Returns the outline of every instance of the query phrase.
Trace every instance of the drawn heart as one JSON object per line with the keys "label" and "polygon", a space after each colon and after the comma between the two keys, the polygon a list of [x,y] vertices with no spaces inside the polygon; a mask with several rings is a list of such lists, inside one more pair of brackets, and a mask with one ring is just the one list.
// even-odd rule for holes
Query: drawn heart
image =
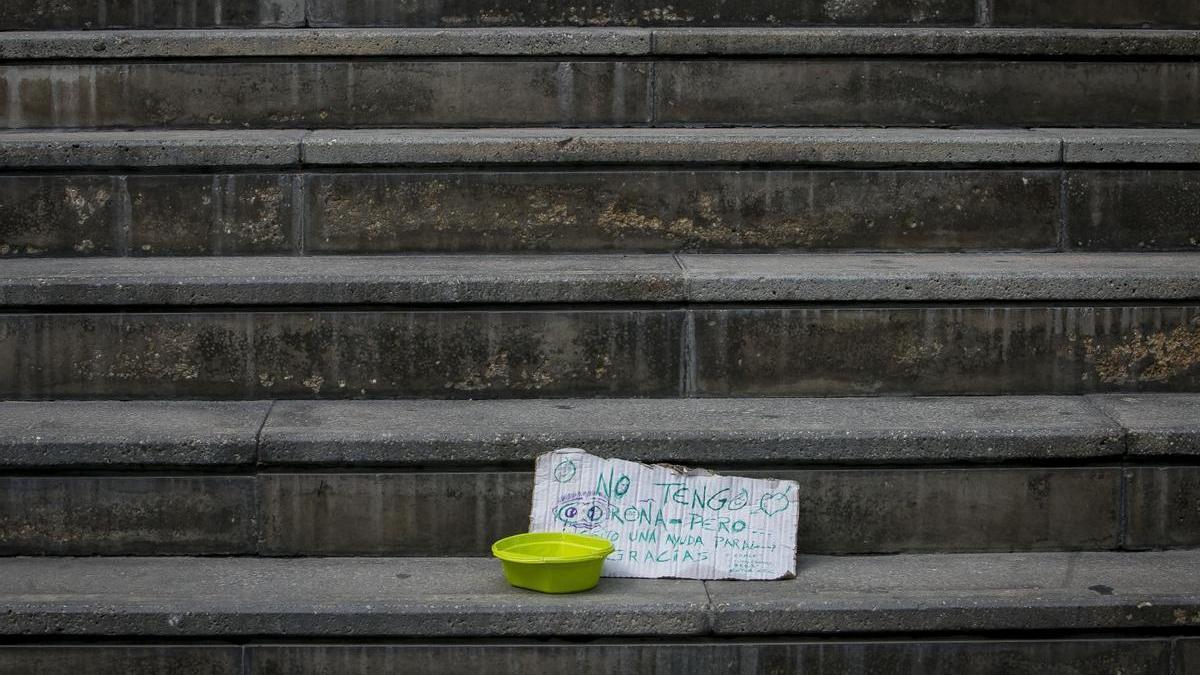
{"label": "drawn heart", "polygon": [[759,507],[767,516],[772,516],[776,514],[787,510],[790,503],[785,492],[764,493],[760,499]]}

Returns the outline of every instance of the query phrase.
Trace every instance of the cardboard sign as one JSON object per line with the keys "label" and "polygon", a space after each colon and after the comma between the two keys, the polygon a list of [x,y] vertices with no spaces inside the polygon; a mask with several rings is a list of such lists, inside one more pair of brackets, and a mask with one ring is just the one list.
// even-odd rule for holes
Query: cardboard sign
{"label": "cardboard sign", "polygon": [[569,532],[604,537],[613,542],[616,550],[604,563],[603,575],[613,577],[720,579],[774,579],[794,577],[799,488],[796,482],[715,475],[703,470],[599,458],[577,449],[561,449],[537,457],[530,532]]}

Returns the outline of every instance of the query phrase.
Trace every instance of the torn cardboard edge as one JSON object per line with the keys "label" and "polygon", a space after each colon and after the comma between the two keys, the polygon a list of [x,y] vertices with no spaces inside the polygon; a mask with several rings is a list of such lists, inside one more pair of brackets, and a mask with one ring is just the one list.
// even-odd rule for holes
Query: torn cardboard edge
{"label": "torn cardboard edge", "polygon": [[594,456],[581,449],[567,448],[546,453],[537,457],[530,523],[531,532],[566,532],[599,536],[612,542],[616,551],[605,560],[602,575],[612,577],[767,580],[795,577],[799,485],[794,481],[726,476],[701,469],[662,464],[648,464]]}

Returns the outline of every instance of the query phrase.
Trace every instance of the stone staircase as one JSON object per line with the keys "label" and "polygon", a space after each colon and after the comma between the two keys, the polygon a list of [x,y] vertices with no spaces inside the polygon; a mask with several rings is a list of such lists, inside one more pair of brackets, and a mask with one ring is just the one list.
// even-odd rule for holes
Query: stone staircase
{"label": "stone staircase", "polygon": [[[0,16],[0,673],[662,672],[1200,673],[1200,6],[1190,0],[717,0],[639,1],[7,0]],[[798,578],[774,583],[606,579],[593,593],[549,597],[507,587],[488,546],[527,527],[534,456],[567,445],[609,456],[797,480],[801,484]]]}

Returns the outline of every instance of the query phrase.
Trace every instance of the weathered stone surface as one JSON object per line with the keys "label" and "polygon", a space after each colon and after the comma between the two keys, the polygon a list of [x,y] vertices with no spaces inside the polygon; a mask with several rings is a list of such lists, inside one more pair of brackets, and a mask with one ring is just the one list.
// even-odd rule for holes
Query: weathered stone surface
{"label": "weathered stone surface", "polygon": [[1177,28],[1200,27],[1200,6],[1190,0],[1060,0],[1050,3],[1033,0],[993,0],[992,5],[993,22],[998,25],[1085,26],[1115,26]]}
{"label": "weathered stone surface", "polygon": [[1200,164],[1200,129],[1044,129],[1044,133],[1058,135],[1063,139],[1063,160],[1067,163],[1173,164]]}
{"label": "weathered stone surface", "polygon": [[687,299],[698,302],[1002,300],[1010,301],[1103,300],[1109,299],[1188,300],[1200,298],[1200,256],[1189,254],[932,254],[914,255],[808,254],[784,255],[678,255],[687,282]]}
{"label": "weathered stone surface", "polygon": [[1133,467],[1126,470],[1128,509],[1128,522],[1124,545],[1132,549],[1200,546],[1200,466],[1164,466],[1160,467]]}
{"label": "weathered stone surface", "polygon": [[1111,549],[1117,545],[1120,484],[1120,468],[1060,469],[830,470],[750,472],[750,475],[796,480],[800,483],[800,525],[796,547],[799,552],[843,554],[907,552]]}
{"label": "weathered stone surface", "polygon": [[20,559],[0,559],[0,633],[7,635],[178,636],[272,636],[371,637],[572,636],[697,635],[707,630],[707,598],[702,581],[685,580],[602,579],[596,591],[559,597],[509,587],[495,559],[357,558],[321,559],[214,558]]}
{"label": "weathered stone surface", "polygon": [[395,251],[900,249],[1049,248],[1056,244],[1060,178],[1055,172],[1011,171],[639,171],[320,174],[308,177],[306,247],[313,252],[365,253]]}
{"label": "weathered stone surface", "polygon": [[106,63],[57,65],[9,63],[0,67],[0,98],[0,128],[70,127],[145,127],[188,128],[410,126],[634,125],[648,122],[649,65],[643,62],[494,60],[490,61],[375,61],[233,62],[205,61]]}
{"label": "weathered stone surface", "polygon": [[0,256],[179,255],[236,255],[289,253],[299,246],[299,204],[300,178],[282,174],[158,175],[133,174],[113,176],[0,176]]}
{"label": "weathered stone surface", "polygon": [[[602,579],[596,592],[552,597],[507,586],[495,560],[406,558],[388,559],[139,558],[43,559],[0,559],[0,631],[7,635],[209,637],[261,636],[406,638],[606,635],[610,636],[728,634],[782,635],[842,632],[886,632],[1075,629],[1106,632],[1142,628],[1185,630],[1200,623],[1197,583],[1200,560],[1194,550],[1148,553],[1058,553],[800,557],[797,580],[761,583]],[[749,646],[744,643],[722,643],[722,648]],[[528,647],[574,647],[548,643]]]}
{"label": "weathered stone surface", "polygon": [[778,163],[783,164],[981,164],[1004,163],[1045,164],[1060,162],[1062,130],[846,129],[810,128],[711,128],[544,129],[396,129],[316,130],[304,138],[304,162],[308,165],[329,165],[596,164]]}
{"label": "weathered stone surface", "polygon": [[269,27],[303,26],[305,22],[304,0],[6,0],[5,12],[0,17],[0,30],[102,29],[107,28],[174,28],[248,26]]}
{"label": "weathered stone surface", "polygon": [[390,465],[528,465],[538,454],[564,447],[580,447],[599,455],[639,461],[708,465],[738,465],[808,463],[891,463],[1009,461],[1115,456],[1123,453],[1122,430],[1079,397],[838,398],[834,399],[566,399],[539,401],[434,401],[276,402],[261,432],[260,462],[275,464]]}
{"label": "weathered stone surface", "polygon": [[[985,469],[811,470],[740,471],[745,475],[789,479],[799,481],[801,521],[797,545],[800,552],[850,554],[887,552],[1048,550],[1113,548],[1117,547],[1121,469]],[[264,474],[259,477],[260,513],[262,551],[269,554],[487,555],[494,540],[527,530],[533,479],[529,473],[485,472],[391,473]]]}
{"label": "weathered stone surface", "polygon": [[1133,455],[1164,456],[1189,456],[1200,455],[1200,394],[1183,393],[1170,395],[1154,394],[1092,396],[1090,401],[1126,429],[1128,452]]}
{"label": "weathered stone surface", "polygon": [[70,255],[120,255],[126,250],[123,216],[127,201],[121,199],[126,192],[126,179],[118,176],[60,176],[42,175],[20,176],[2,175],[0,179],[0,258],[13,256]]}
{"label": "weathered stone surface", "polygon": [[684,299],[682,275],[672,255],[549,255],[467,256],[192,258],[11,260],[5,263],[6,276],[0,279],[0,303],[11,305],[178,305],[401,304],[631,302],[672,302]]}
{"label": "weathered stone surface", "polygon": [[533,479],[530,473],[494,472],[421,473],[283,474],[265,473],[258,476],[260,535],[260,552],[271,555],[489,555],[491,544],[499,538],[528,531]]}
{"label": "weathered stone surface", "polygon": [[659,125],[695,124],[983,126],[1035,125],[1074,126],[1184,126],[1200,120],[1200,64],[1189,62],[1082,61],[1078,62],[1031,61],[832,59],[808,60],[777,59],[773,60],[681,60],[656,63],[655,106]]}
{"label": "weathered stone surface", "polygon": [[1200,674],[1200,639],[1190,638],[1192,639],[1180,639],[1176,640],[1176,651],[1175,662],[1176,672],[1182,675],[1195,675]]}
{"label": "weathered stone surface", "polygon": [[421,304],[671,302],[686,300],[705,303],[738,302],[1014,301],[1189,300],[1200,298],[1200,275],[1195,254],[1066,253],[1062,254],[851,254],[609,255],[458,255],[385,257],[369,256],[149,259],[95,258],[8,261],[0,286],[0,302],[11,306],[277,304]]}
{"label": "weathered stone surface", "polygon": [[242,168],[260,166],[294,166],[300,162],[300,140],[308,132],[300,131],[254,130],[142,130],[138,131],[13,131],[0,133],[0,167],[16,169],[32,168],[137,167],[168,167],[229,166]]}
{"label": "weathered stone surface", "polygon": [[1200,48],[1200,32],[1179,30],[1168,31],[1104,29],[985,28],[889,27],[827,27],[781,28],[760,23],[757,27],[636,29],[632,28],[456,27],[443,30],[424,28],[341,28],[260,30],[256,29],[16,32],[0,33],[0,58],[15,60],[63,59],[98,60],[166,58],[417,56],[618,56],[742,55],[757,56],[982,56],[1193,57]]}
{"label": "weathered stone surface", "polygon": [[1072,170],[1067,172],[1067,234],[1070,245],[1082,249],[1171,250],[1200,250],[1200,225],[1194,215],[1200,212],[1200,170]]}
{"label": "weathered stone surface", "polygon": [[237,554],[255,551],[254,480],[248,477],[10,477],[0,477],[0,555],[96,555]]}
{"label": "weathered stone surface", "polygon": [[379,311],[311,312],[7,315],[0,317],[0,396],[8,398],[296,398],[415,397],[460,398],[596,396],[677,396],[683,372],[679,360],[683,313],[669,310],[473,311]]}
{"label": "weathered stone surface", "polygon": [[651,32],[647,30],[621,29],[519,28],[458,28],[450,30],[359,29],[191,30],[107,32],[0,33],[0,59],[88,59],[92,60],[149,58],[421,56],[449,56],[642,55],[650,54]]}
{"label": "weathered stone surface", "polygon": [[1181,31],[1045,29],[1041,28],[992,30],[985,28],[877,27],[784,29],[769,27],[740,27],[736,28],[664,29],[654,31],[654,53],[660,55],[740,55],[753,56],[882,55],[929,56],[1194,56],[1200,46],[1200,34],[1193,31]]}
{"label": "weathered stone surface", "polygon": [[1076,629],[1160,627],[1176,630],[1200,625],[1200,557],[1193,551],[1146,553],[1101,553],[979,554],[830,557],[801,556],[795,580],[753,583],[721,581],[705,583],[713,604],[713,628],[717,634],[748,635],[804,633],[946,631]]}
{"label": "weathered stone surface", "polygon": [[0,673],[36,673],[40,675],[74,675],[80,673],[91,675],[159,675],[170,672],[204,675],[238,675],[242,673],[242,648],[235,646],[161,646],[81,645],[11,645],[0,647]]}
{"label": "weathered stone surface", "polygon": [[73,468],[143,466],[164,467],[250,464],[255,461],[258,435],[270,406],[268,402],[98,401],[16,402],[0,402],[0,465],[11,468],[66,467]]}
{"label": "weathered stone surface", "polygon": [[525,673],[559,671],[597,675],[616,672],[666,673],[676,672],[709,675],[761,672],[778,673],[835,672],[880,675],[903,672],[931,675],[1035,675],[1051,670],[1063,672],[1119,672],[1134,675],[1155,675],[1169,668],[1171,645],[1169,640],[1102,640],[999,641],[809,642],[775,641],[737,644],[687,643],[654,643],[587,645],[256,645],[247,649],[251,675],[301,675],[336,672],[419,672],[433,675],[472,672],[519,675]]}
{"label": "weathered stone surface", "polygon": [[667,4],[654,0],[599,0],[582,4],[565,0],[445,0],[436,3],[376,2],[365,3],[352,0],[313,0],[308,3],[309,23],[314,26],[379,25],[443,27],[476,26],[618,26],[627,25],[660,26],[768,24],[784,26],[814,23],[859,24],[891,23],[906,24],[971,24],[974,19],[974,4],[966,0],[887,0],[883,2],[832,2],[828,0],[749,0],[733,3],[716,0],[682,0]]}
{"label": "weathered stone surface", "polygon": [[853,307],[793,309],[708,309],[695,311],[695,392],[706,396],[800,395],[1066,393],[1145,390],[1190,391],[1200,386],[1200,308],[1192,306],[1094,307],[930,307],[862,308]]}
{"label": "weathered stone surface", "polygon": [[230,174],[207,176],[129,176],[123,183],[130,204],[128,244],[132,255],[238,255],[288,253],[299,247],[301,212],[299,202],[300,178],[283,174]]}

